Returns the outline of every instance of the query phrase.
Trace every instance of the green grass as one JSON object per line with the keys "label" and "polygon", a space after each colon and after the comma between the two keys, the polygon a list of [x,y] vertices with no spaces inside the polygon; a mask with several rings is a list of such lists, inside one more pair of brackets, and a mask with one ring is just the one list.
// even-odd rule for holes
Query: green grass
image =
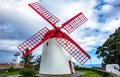
{"label": "green grass", "polygon": [[[83,70],[80,72],[85,72],[85,75],[78,76],[81,77],[103,77],[103,76],[92,71],[88,70]],[[8,76],[17,75],[19,75],[19,71],[14,71],[12,72],[0,72],[0,74]]]}
{"label": "green grass", "polygon": [[83,70],[81,71],[87,74],[79,76],[80,77],[103,77],[103,76],[92,71],[88,70]]}
{"label": "green grass", "polygon": [[[81,71],[87,73],[84,75],[79,76],[81,77],[102,77],[102,75],[101,75],[89,70],[85,70]],[[15,75],[19,75],[19,71],[14,71],[12,72],[0,72],[0,74],[8,76]]]}
{"label": "green grass", "polygon": [[12,75],[19,75],[19,71],[14,71],[12,72],[0,72],[1,75],[11,76]]}

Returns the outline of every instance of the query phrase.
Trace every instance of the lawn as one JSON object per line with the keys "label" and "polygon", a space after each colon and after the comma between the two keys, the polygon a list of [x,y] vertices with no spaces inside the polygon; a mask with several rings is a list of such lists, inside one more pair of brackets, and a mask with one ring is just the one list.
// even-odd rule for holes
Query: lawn
{"label": "lawn", "polygon": [[8,71],[4,72],[0,72],[1,75],[11,76],[12,75],[19,75],[19,71],[7,72]]}
{"label": "lawn", "polygon": [[[92,71],[88,70],[83,70],[81,71],[87,73],[84,75],[78,76],[81,77],[103,77],[103,76]],[[0,72],[0,74],[8,76],[15,75],[19,75],[19,71],[15,71],[13,72]]]}
{"label": "lawn", "polygon": [[[78,76],[80,77],[104,77],[102,75],[91,70],[80,70],[80,72],[84,72],[86,74],[83,75]],[[19,75],[19,71],[17,70],[15,71],[8,71],[10,72],[5,71],[7,72],[3,71],[5,72],[0,71],[1,76],[2,75],[9,76],[15,75]],[[114,76],[110,76],[108,77],[112,77]],[[38,77],[37,75],[36,77]],[[41,76],[40,75],[40,77],[41,77]],[[42,77],[43,77],[43,76],[42,75]]]}
{"label": "lawn", "polygon": [[78,76],[81,77],[103,77],[103,76],[92,71],[88,70],[83,70],[81,71],[87,73],[84,75]]}

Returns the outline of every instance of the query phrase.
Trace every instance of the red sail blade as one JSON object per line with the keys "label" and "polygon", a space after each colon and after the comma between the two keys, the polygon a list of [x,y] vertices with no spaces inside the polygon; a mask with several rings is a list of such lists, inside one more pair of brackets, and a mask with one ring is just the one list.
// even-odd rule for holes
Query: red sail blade
{"label": "red sail blade", "polygon": [[54,27],[55,27],[55,24],[60,21],[59,19],[50,12],[37,2],[33,3],[28,5],[33,9],[41,16],[49,23]]}
{"label": "red sail blade", "polygon": [[79,45],[70,38],[67,34],[63,33],[62,33],[64,36],[64,38],[56,38],[56,39],[63,47],[67,52],[68,50],[68,53],[76,59],[80,64],[84,64],[87,60],[91,58]]}
{"label": "red sail blade", "polygon": [[83,14],[82,12],[78,14],[69,20],[64,23],[63,23],[61,28],[64,28],[69,34],[75,30],[86,21],[87,21],[87,19]]}
{"label": "red sail blade", "polygon": [[[22,52],[24,56],[26,56],[30,53],[36,48],[48,39],[54,34],[48,35],[46,38],[45,35],[48,31],[49,33],[49,29],[46,27],[45,27],[43,28],[31,37],[27,40],[18,46],[18,49]],[[54,32],[53,31],[53,33],[54,33]]]}

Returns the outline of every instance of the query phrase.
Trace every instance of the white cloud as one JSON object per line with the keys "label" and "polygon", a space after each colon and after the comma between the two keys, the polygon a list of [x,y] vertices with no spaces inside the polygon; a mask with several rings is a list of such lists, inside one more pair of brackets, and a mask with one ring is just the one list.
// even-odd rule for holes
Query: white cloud
{"label": "white cloud", "polygon": [[[24,0],[16,1],[18,0],[13,0],[7,1],[9,0],[4,0],[0,2],[0,12],[1,10],[0,14],[1,18],[0,16],[0,24],[3,23],[9,22],[15,25],[15,27],[27,32],[29,31],[29,33],[32,34],[32,32],[40,30],[41,27],[43,27],[44,23],[41,22],[44,21],[40,19],[42,18],[34,11],[28,6],[28,3],[31,3],[35,1],[35,0]],[[36,0],[37,1],[39,0]],[[31,33],[30,32],[31,30]]]}
{"label": "white cloud", "polygon": [[115,28],[116,30],[119,26],[120,28],[120,20],[110,20],[112,21],[108,21],[101,29],[101,31],[104,31],[102,32],[107,31],[110,33],[111,33],[115,32]]}
{"label": "white cloud", "polygon": [[104,5],[102,6],[102,10],[105,14],[106,13],[112,12],[111,11],[113,8],[113,6],[109,4]]}
{"label": "white cloud", "polygon": [[103,0],[106,2],[112,4],[119,4],[120,2],[119,0]]}
{"label": "white cloud", "polygon": [[20,51],[17,49],[17,46],[20,45],[18,44],[22,42],[18,40],[0,40],[0,45],[1,43],[0,50],[6,50],[12,52]]}
{"label": "white cloud", "polygon": [[[20,52],[20,50],[16,47],[19,45],[24,41],[26,40],[10,40],[6,39],[8,40],[2,39],[0,39],[0,45],[1,43],[0,50],[4,51],[7,51],[11,53],[14,52],[15,53],[16,52]],[[32,53],[37,56],[41,54],[42,52],[42,44],[41,46],[35,49]],[[0,52],[1,52],[2,51],[0,51]],[[8,52],[6,52],[6,53],[7,53]]]}

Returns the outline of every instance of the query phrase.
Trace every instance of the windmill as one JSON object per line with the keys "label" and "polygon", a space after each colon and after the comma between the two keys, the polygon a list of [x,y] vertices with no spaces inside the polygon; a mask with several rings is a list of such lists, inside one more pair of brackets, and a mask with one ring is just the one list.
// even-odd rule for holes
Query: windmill
{"label": "windmill", "polygon": [[43,28],[27,40],[18,46],[18,48],[23,54],[25,56],[29,55],[31,52],[42,44],[44,43],[43,47],[42,58],[40,66],[40,73],[42,74],[59,75],[64,74],[68,74],[75,73],[72,62],[72,60],[71,56],[77,60],[80,64],[84,64],[87,60],[91,58],[76,42],[69,37],[66,33],[61,30],[62,29],[66,30],[69,34],[73,32],[75,30],[86,21],[87,21],[87,19],[83,14],[82,12],[81,12],[61,25],[61,27],[57,27],[56,24],[56,23],[60,21],[59,19],[46,9],[40,4],[37,2],[33,2],[35,3],[28,4],[29,6],[41,16],[50,24],[54,27],[52,28],[54,29],[50,30],[46,27]]}

